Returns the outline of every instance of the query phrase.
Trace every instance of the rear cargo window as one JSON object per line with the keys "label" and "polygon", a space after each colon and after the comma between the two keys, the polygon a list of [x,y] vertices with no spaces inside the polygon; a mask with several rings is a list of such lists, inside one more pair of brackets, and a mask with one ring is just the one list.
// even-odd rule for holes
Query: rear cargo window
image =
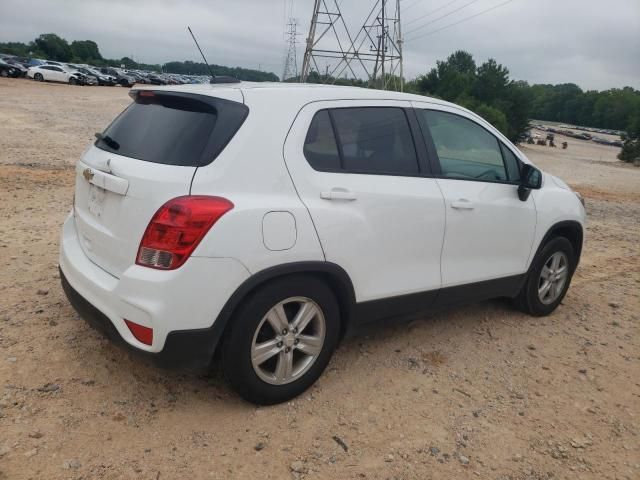
{"label": "rear cargo window", "polygon": [[240,103],[206,96],[169,92],[133,91],[134,102],[118,116],[95,143],[96,147],[116,154],[151,162],[170,165],[189,166],[203,166],[211,163],[224,148],[241,126],[248,113],[248,108]]}

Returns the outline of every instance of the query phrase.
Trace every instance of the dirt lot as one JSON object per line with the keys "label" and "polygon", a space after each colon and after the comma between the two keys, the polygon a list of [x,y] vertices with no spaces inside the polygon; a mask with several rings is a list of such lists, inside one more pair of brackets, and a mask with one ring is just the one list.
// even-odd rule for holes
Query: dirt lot
{"label": "dirt lot", "polygon": [[563,305],[549,318],[533,319],[514,311],[505,301],[493,301],[445,312],[408,324],[373,328],[343,342],[325,375],[307,394],[287,404],[262,409],[241,401],[215,373],[205,377],[164,371],[143,364],[110,344],[81,321],[62,295],[57,272],[58,234],[72,200],[73,164],[94,135],[130,101],[123,88],[77,87],[0,79],[0,278],[0,479],[116,479],[341,478],[350,479],[639,479],[640,470],[640,170],[614,160],[617,149],[568,138],[569,150],[526,146],[523,150],[541,167],[559,175],[585,195],[590,220],[582,262]]}

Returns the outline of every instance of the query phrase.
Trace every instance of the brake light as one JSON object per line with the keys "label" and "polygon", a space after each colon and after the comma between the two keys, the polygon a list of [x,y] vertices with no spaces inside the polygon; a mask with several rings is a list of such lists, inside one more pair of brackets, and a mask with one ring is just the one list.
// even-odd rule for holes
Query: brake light
{"label": "brake light", "polygon": [[163,205],[155,214],[148,225],[141,241],[137,256],[136,263],[142,266],[165,270],[173,270],[183,265],[203,238],[214,224],[227,212],[235,206],[227,199],[220,197],[194,195],[174,198]]}

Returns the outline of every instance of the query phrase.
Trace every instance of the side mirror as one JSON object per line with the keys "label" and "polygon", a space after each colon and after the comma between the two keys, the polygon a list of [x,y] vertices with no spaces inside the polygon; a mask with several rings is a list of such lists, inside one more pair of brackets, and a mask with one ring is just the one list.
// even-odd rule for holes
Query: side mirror
{"label": "side mirror", "polygon": [[521,170],[521,182],[518,188],[518,195],[521,201],[526,201],[530,195],[531,189],[540,189],[542,182],[542,175],[541,171],[529,164],[523,164]]}

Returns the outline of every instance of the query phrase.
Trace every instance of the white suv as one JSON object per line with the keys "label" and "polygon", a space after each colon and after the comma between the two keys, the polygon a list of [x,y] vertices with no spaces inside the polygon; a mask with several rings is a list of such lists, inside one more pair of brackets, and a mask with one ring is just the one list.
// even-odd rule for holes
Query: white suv
{"label": "white suv", "polygon": [[78,162],[74,207],[63,228],[60,259],[61,279],[70,301],[83,316],[111,337],[167,365],[182,367],[208,366],[217,352],[228,381],[245,399],[262,404],[281,402],[302,393],[320,376],[344,332],[359,324],[387,317],[410,318],[446,305],[498,297],[512,297],[521,309],[533,315],[548,315],[562,302],[581,255],[585,211],[580,197],[562,181],[535,168],[519,150],[482,118],[454,104],[421,96],[356,88],[289,84],[220,83],[131,90],[133,103],[103,132]]}

